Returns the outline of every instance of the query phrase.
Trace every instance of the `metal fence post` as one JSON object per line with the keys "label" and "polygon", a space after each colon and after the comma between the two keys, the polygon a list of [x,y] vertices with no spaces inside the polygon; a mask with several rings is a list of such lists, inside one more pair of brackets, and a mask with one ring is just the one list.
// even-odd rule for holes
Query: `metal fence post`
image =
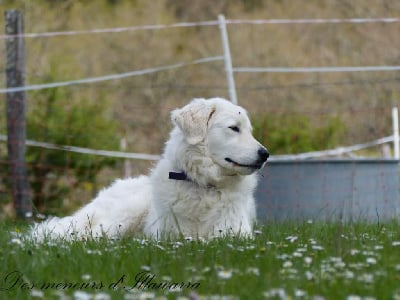
{"label": "metal fence post", "polygon": [[399,135],[399,124],[398,113],[398,109],[397,107],[393,107],[392,110],[392,114],[393,130],[393,134],[394,152],[394,158],[398,160],[400,157]]}
{"label": "metal fence post", "polygon": [[[7,140],[9,169],[12,192],[13,199],[17,217],[24,218],[28,218],[32,217],[32,208],[31,197],[27,175],[25,156],[26,123],[25,118],[26,110],[25,106],[26,98],[25,91],[20,91],[16,92],[7,92],[7,128],[8,136]],[[6,40],[6,51],[7,59],[6,66],[7,88],[20,87],[25,86],[25,58],[24,39],[20,36],[23,32],[23,15],[21,11],[15,10],[8,10],[5,12],[6,26],[5,31],[8,36]]]}
{"label": "metal fence post", "polygon": [[221,37],[223,46],[224,54],[225,70],[227,75],[227,79],[229,90],[230,100],[235,104],[237,104],[237,98],[234,79],[233,72],[231,57],[229,43],[226,26],[226,21],[224,15],[219,15],[218,19],[219,23],[219,27],[221,32]]}

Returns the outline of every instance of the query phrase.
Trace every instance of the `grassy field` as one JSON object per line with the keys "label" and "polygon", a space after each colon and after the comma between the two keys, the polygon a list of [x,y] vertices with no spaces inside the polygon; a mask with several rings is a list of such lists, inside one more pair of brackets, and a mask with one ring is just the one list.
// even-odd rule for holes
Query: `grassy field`
{"label": "grassy field", "polygon": [[400,228],[398,222],[379,224],[345,224],[333,223],[325,224],[309,221],[302,223],[269,224],[255,229],[255,239],[222,238],[209,241],[201,241],[188,239],[164,241],[150,241],[140,238],[127,238],[112,241],[106,240],[79,242],[50,242],[39,245],[26,241],[19,235],[27,228],[14,223],[1,224],[0,247],[1,276],[0,281],[0,299],[400,299]]}

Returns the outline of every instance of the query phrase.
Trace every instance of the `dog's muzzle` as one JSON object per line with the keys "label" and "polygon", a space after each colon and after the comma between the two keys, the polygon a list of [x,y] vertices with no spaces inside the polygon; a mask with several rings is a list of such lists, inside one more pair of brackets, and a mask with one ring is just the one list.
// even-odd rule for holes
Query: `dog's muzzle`
{"label": "dog's muzzle", "polygon": [[267,149],[263,147],[260,147],[258,151],[257,150],[258,158],[251,164],[243,164],[235,161],[228,157],[225,158],[225,162],[226,161],[233,164],[235,166],[253,169],[261,169],[267,160],[269,156],[269,153]]}

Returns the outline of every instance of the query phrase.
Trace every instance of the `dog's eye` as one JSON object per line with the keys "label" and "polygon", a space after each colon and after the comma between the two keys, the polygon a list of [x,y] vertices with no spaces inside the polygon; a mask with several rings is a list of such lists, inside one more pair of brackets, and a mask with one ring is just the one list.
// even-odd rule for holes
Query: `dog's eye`
{"label": "dog's eye", "polygon": [[240,130],[238,126],[230,126],[229,128],[235,132],[240,132]]}

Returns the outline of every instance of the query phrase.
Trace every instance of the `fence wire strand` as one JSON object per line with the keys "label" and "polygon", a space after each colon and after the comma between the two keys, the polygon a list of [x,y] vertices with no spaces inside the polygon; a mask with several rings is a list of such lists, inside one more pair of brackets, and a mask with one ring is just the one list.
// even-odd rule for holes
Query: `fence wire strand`
{"label": "fence wire strand", "polygon": [[[27,33],[16,35],[0,35],[0,39],[15,38],[15,37],[34,38],[41,38],[63,36],[88,35],[89,34],[106,34],[130,32],[144,30],[160,30],[174,28],[188,28],[193,27],[216,26],[220,23],[216,20],[209,20],[211,21],[191,22],[185,22],[169,24],[159,24],[141,25],[125,27],[81,30],[60,31],[36,33]],[[378,23],[400,23],[400,18],[356,18],[340,19],[336,18],[328,19],[317,19],[264,19],[254,20],[232,19],[227,19],[225,24],[232,25],[236,25],[240,24],[249,25],[263,25],[276,24],[281,25],[288,24],[286,25],[295,24],[349,24],[347,23],[355,24]]]}

